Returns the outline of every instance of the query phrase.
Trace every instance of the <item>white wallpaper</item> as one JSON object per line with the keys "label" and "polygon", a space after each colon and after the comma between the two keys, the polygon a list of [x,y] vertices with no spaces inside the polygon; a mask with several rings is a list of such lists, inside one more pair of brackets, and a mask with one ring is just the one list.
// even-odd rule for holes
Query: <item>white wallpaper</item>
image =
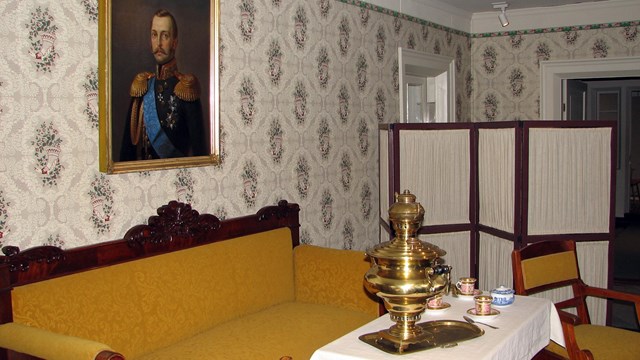
{"label": "white wallpaper", "polygon": [[639,20],[632,21],[620,23],[602,24],[546,29],[534,29],[527,31],[506,33],[499,36],[489,36],[477,35],[473,38],[471,56],[473,60],[473,98],[472,121],[531,120],[540,118],[539,108],[540,100],[540,61],[551,60],[586,59],[640,56],[640,37],[638,33]]}
{"label": "white wallpaper", "polygon": [[[457,57],[460,72],[469,72],[469,44],[467,35],[395,13],[359,2],[253,0],[221,1],[221,118],[223,163],[219,166],[113,175],[98,172],[97,72],[98,60],[97,2],[88,0],[32,1],[7,0],[0,2],[0,154],[0,244],[25,248],[49,243],[67,248],[120,238],[129,227],[144,222],[160,206],[174,199],[190,202],[194,209],[224,218],[246,214],[282,199],[301,204],[302,241],[325,246],[363,249],[378,242],[378,175],[377,124],[396,120],[397,108],[397,47],[401,45]],[[468,118],[469,102],[460,101],[456,111]]]}
{"label": "white wallpaper", "polygon": [[[233,0],[221,0],[221,95],[220,104],[223,163],[219,166],[113,175],[98,172],[97,70],[98,64],[97,2],[93,0],[4,0],[0,2],[0,217],[0,245],[15,245],[23,249],[44,244],[74,247],[120,238],[129,227],[144,222],[160,206],[175,199],[191,203],[196,210],[223,218],[244,215],[282,199],[301,204],[302,241],[328,247],[363,249],[378,242],[378,123],[395,122],[398,112],[398,46],[456,57],[456,110],[458,119],[494,120],[536,118],[538,87],[536,55],[548,49],[551,58],[590,56],[589,47],[602,37],[608,56],[638,55],[637,25],[578,31],[575,45],[567,43],[564,33],[524,34],[518,49],[510,36],[477,37],[354,0]],[[495,54],[484,60],[485,51]],[[484,65],[495,68],[488,73]]]}

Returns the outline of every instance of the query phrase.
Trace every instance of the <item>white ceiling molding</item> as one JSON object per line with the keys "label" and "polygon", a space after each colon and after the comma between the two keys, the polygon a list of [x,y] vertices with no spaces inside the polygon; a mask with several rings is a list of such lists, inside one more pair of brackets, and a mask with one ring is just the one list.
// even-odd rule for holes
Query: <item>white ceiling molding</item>
{"label": "white ceiling molding", "polygon": [[473,13],[471,23],[471,33],[475,34],[548,28],[568,26],[602,24],[626,21],[640,20],[640,0],[625,0],[581,3],[580,4],[537,8],[519,9],[511,10],[507,8],[507,15],[510,21],[510,25],[503,28],[498,21],[498,11]]}
{"label": "white ceiling molding", "polygon": [[472,13],[452,6],[443,1],[437,0],[365,0],[365,2],[408,15],[440,25],[469,33],[471,30],[471,23]]}
{"label": "white ceiling molding", "polygon": [[[624,21],[640,20],[640,0],[613,0],[581,3],[573,5],[519,9],[506,9],[511,24],[503,29],[498,20],[498,11],[492,11],[473,13],[460,9],[446,3],[446,0],[364,0],[365,2],[454,29],[473,34],[549,28],[565,26],[603,24]],[[490,7],[491,0],[487,0],[487,7]]]}

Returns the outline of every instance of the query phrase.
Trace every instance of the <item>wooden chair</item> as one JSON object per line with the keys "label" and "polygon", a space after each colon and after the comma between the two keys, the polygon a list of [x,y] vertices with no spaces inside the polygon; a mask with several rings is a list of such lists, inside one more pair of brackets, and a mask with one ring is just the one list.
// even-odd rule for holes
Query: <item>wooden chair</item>
{"label": "wooden chair", "polygon": [[[589,296],[626,301],[635,303],[636,316],[640,324],[640,296],[616,291],[588,286],[580,279],[575,241],[545,241],[531,244],[521,249],[512,251],[512,262],[516,295],[528,295],[551,289],[568,286],[572,287],[574,297],[560,302],[556,304],[563,327],[566,349],[553,342],[544,350],[553,353],[551,357],[576,360],[599,359],[640,359],[640,333],[613,327],[595,325],[591,325],[585,298]],[[576,308],[577,316],[562,310],[568,308]]]}

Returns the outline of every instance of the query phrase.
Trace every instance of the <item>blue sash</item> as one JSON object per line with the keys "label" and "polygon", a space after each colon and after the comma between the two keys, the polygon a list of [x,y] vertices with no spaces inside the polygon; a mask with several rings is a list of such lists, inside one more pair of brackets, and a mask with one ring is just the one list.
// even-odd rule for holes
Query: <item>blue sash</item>
{"label": "blue sash", "polygon": [[153,77],[149,80],[148,89],[143,99],[144,115],[144,119],[147,135],[153,148],[160,158],[167,158],[182,157],[184,156],[181,151],[176,148],[163,130],[158,117],[155,99],[155,78]]}

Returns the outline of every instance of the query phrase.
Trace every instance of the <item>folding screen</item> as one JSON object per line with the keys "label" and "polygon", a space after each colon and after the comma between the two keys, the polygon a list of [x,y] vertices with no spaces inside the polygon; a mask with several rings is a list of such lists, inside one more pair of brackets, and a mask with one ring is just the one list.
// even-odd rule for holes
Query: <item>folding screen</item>
{"label": "folding screen", "polygon": [[[380,159],[381,241],[391,237],[386,211],[393,200],[393,194],[409,188],[425,208],[425,220],[420,231],[421,238],[447,250],[446,262],[454,267],[453,278],[470,274],[477,277],[481,288],[490,289],[500,285],[512,285],[511,250],[536,241],[570,239],[578,240],[578,254],[583,279],[591,285],[606,287],[611,278],[611,241],[614,237],[615,161],[615,122],[522,121],[512,122],[449,124],[389,124],[380,126]],[[604,302],[592,301],[592,322],[604,324],[606,315]],[[542,295],[557,301],[567,296],[567,290]]]}

